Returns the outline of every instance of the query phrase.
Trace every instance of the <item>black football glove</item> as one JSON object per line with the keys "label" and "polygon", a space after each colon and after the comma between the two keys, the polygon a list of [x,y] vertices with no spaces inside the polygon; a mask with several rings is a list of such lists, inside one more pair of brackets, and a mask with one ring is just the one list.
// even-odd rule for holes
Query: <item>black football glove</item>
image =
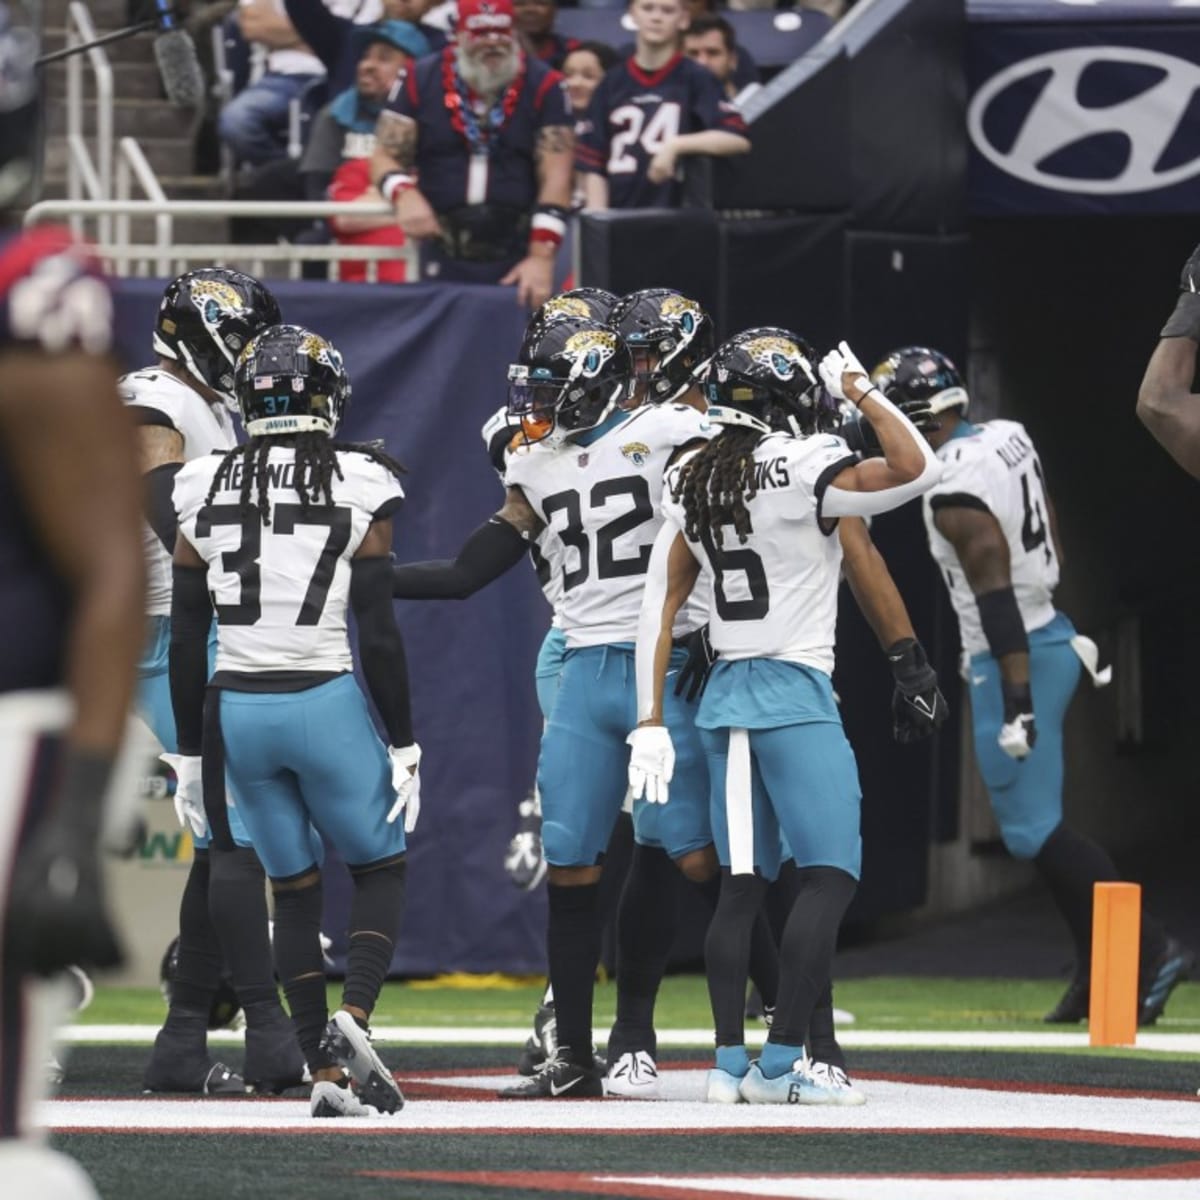
{"label": "black football glove", "polygon": [[107,912],[98,850],[101,807],[108,775],[108,764],[84,753],[69,753],[63,769],[63,784],[52,811],[22,851],[13,874],[5,935],[6,960],[20,971],[50,976],[72,965],[101,968],[119,966],[123,956]]}
{"label": "black football glove", "polygon": [[900,743],[910,743],[932,735],[948,718],[948,706],[938,687],[936,673],[929,663],[922,646],[915,639],[907,638],[894,643],[888,650],[887,655],[895,682],[892,703],[894,739]]}
{"label": "black football glove", "polygon": [[[845,418],[839,432],[850,448],[865,458],[880,456],[883,452],[873,425],[857,411]],[[937,431],[941,424],[930,408],[928,399],[892,401],[898,409],[910,420],[919,433],[926,434]]]}
{"label": "black football glove", "polygon": [[689,703],[694,702],[703,692],[713,665],[717,657],[711,646],[708,627],[705,625],[686,637],[687,658],[678,673],[673,691],[676,696],[682,696]]}
{"label": "black football glove", "polygon": [[1175,309],[1159,335],[1163,338],[1184,336],[1200,343],[1200,246],[1197,246],[1184,265],[1180,279],[1180,294]]}

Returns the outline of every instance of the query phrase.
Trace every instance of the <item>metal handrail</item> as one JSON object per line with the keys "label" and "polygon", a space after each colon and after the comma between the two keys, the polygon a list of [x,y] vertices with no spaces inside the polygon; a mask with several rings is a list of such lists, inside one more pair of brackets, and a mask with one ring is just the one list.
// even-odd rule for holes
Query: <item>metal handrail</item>
{"label": "metal handrail", "polygon": [[[112,199],[108,200],[44,200],[30,207],[23,218],[26,226],[71,216],[104,218],[113,215],[128,217],[204,217],[218,219],[233,217],[320,218],[339,216],[390,216],[393,211],[384,203],[372,204],[326,201],[309,201]],[[295,278],[303,261],[324,261],[333,264],[340,260],[367,262],[368,279],[373,278],[372,264],[379,260],[403,260],[406,265],[406,279],[413,282],[419,278],[417,245],[410,241],[400,246],[313,245],[288,243],[257,245],[222,243],[176,245],[159,241],[155,247],[158,267],[163,278],[174,273],[178,264],[197,261],[210,262],[250,261],[252,272],[258,273],[258,264],[269,261],[288,262]],[[96,247],[97,254],[119,265],[149,257],[137,252],[147,248],[125,241],[101,241]]]}
{"label": "metal handrail", "polygon": [[[85,188],[92,202],[112,196],[113,171],[113,73],[107,55],[102,48],[91,46],[85,53],[95,79],[96,95],[96,152],[94,158],[89,150],[84,131],[83,106],[83,54],[75,54],[67,60],[67,94],[68,196],[76,203],[82,202]],[[71,47],[93,41],[98,37],[89,12],[82,0],[72,0],[67,9],[67,42]],[[97,225],[100,241],[111,241],[111,221],[103,215]],[[82,232],[78,217],[71,222],[76,234]]]}
{"label": "metal handrail", "polygon": [[[131,200],[131,185],[134,178],[150,201],[167,203],[167,197],[138,142],[132,136],[119,139],[116,173],[116,199],[127,201]],[[165,277],[169,271],[166,254],[173,241],[173,217],[167,213],[155,216],[155,246],[161,252],[154,262],[158,277]],[[116,215],[115,241],[119,244],[130,244],[130,213],[122,212]],[[116,260],[116,272],[120,275],[129,274],[129,256],[119,256]],[[139,259],[140,266],[147,266],[149,259]]]}

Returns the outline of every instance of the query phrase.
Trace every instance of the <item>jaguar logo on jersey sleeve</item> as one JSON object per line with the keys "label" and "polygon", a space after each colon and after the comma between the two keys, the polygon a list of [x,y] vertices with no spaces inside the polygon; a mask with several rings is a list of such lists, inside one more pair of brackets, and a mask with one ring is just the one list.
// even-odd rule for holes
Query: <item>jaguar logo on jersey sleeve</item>
{"label": "jaguar logo on jersey sleeve", "polygon": [[570,378],[592,378],[599,374],[602,367],[616,353],[617,345],[615,332],[588,330],[573,334],[556,357],[566,359],[571,363]]}
{"label": "jaguar logo on jersey sleeve", "polygon": [[794,378],[798,369],[812,382],[816,382],[809,365],[799,346],[785,338],[771,336],[754,339],[746,344],[745,350],[754,361],[768,369],[781,380],[787,381]]}

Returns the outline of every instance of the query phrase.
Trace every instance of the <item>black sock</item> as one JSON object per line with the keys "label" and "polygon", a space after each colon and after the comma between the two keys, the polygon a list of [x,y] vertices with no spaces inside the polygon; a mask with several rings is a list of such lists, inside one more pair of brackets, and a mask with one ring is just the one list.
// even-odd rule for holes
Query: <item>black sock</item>
{"label": "black sock", "polygon": [[269,930],[264,871],[253,849],[237,847],[232,850],[220,850],[214,847],[210,851],[211,873],[208,902],[212,924],[249,1027],[254,1028],[285,1020],[275,981]]}
{"label": "black sock", "polygon": [[653,1008],[678,927],[682,884],[679,869],[664,850],[635,844],[617,914],[617,1014],[608,1047],[610,1061],[627,1051],[644,1050],[655,1056],[657,1052]]}
{"label": "black sock", "polygon": [[[1085,979],[1090,976],[1093,911],[1093,889],[1096,882],[1120,881],[1121,875],[1105,850],[1092,840],[1060,824],[1046,841],[1034,860],[1035,868],[1046,883],[1069,929],[1077,958],[1076,975]],[[1159,923],[1143,911],[1140,956],[1143,972],[1159,958],[1166,944],[1165,932]]]}
{"label": "black sock", "polygon": [[781,952],[781,973],[779,997],[769,1040],[787,1045],[803,1045],[818,998],[829,983],[838,930],[842,917],[856,890],[857,881],[842,870],[829,867],[799,868],[796,897],[785,929]]}
{"label": "black sock", "polygon": [[565,887],[551,882],[547,885],[549,907],[547,943],[551,982],[553,988],[558,1041],[561,1052],[581,1065],[591,1065],[593,1041],[592,1028],[592,1010],[595,974],[600,952],[600,924],[598,908],[599,883]]}
{"label": "black sock", "polygon": [[844,1054],[836,1038],[833,1015],[832,984],[828,982],[818,996],[809,1023],[809,1034],[805,1043],[809,1057],[816,1062],[821,1062],[836,1066],[844,1070],[846,1065]]}
{"label": "black sock", "polygon": [[705,942],[705,963],[707,983],[714,1020],[716,1046],[738,1046],[744,1044],[745,1001],[747,973],[751,954],[751,944],[756,918],[760,916],[767,882],[757,875],[731,875],[727,869],[721,869],[718,901],[707,931]]}
{"label": "black sock", "polygon": [[275,920],[274,931],[275,958],[298,1041],[312,1072],[332,1065],[332,1059],[320,1050],[320,1041],[328,1019],[324,963],[320,942],[320,924],[322,909],[322,887],[319,878],[313,884],[298,888],[281,888],[274,891]]}
{"label": "black sock", "polygon": [[404,902],[406,862],[401,860],[382,866],[365,869],[353,869],[354,894],[351,906],[346,973],[342,999],[343,1005],[357,1007],[370,1014],[376,1005],[383,982],[390,967]]}
{"label": "black sock", "polygon": [[209,912],[210,859],[208,850],[200,849],[195,852],[180,903],[178,961],[171,993],[171,1001],[165,1026],[178,1034],[186,1032],[203,1049],[206,1044],[208,1017],[220,979],[222,964],[221,954]]}

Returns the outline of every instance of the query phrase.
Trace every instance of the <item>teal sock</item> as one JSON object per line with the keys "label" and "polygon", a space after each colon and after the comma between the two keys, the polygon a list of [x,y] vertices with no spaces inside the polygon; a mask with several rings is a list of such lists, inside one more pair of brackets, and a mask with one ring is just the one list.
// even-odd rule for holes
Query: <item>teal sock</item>
{"label": "teal sock", "polygon": [[749,1070],[749,1057],[744,1045],[736,1046],[719,1046],[716,1050],[716,1067],[724,1072],[739,1078],[744,1077]]}
{"label": "teal sock", "polygon": [[804,1056],[804,1046],[793,1046],[768,1040],[764,1045],[759,1061],[761,1071],[765,1078],[776,1078],[790,1072],[795,1061]]}

